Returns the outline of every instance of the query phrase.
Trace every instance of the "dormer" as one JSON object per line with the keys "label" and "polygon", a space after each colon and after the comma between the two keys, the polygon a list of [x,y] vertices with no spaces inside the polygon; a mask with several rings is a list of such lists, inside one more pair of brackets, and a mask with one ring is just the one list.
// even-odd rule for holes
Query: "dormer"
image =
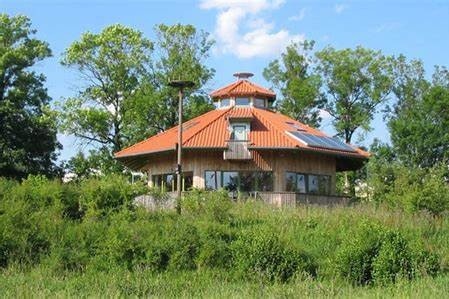
{"label": "dormer", "polygon": [[237,78],[237,81],[222,88],[216,90],[210,94],[211,98],[212,98],[217,109],[233,106],[238,107],[255,107],[265,109],[270,108],[277,97],[274,92],[248,80],[254,75],[252,73],[244,72],[240,72],[233,75]]}

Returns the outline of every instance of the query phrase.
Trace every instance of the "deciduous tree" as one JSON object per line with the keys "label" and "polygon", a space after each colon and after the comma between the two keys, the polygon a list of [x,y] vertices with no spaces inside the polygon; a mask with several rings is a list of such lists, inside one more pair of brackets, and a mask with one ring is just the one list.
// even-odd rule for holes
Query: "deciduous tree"
{"label": "deciduous tree", "polygon": [[36,31],[32,29],[30,20],[24,16],[11,16],[4,14],[0,14],[0,175],[15,178],[22,178],[30,174],[40,173],[49,175],[54,174],[57,169],[54,164],[57,157],[57,150],[61,148],[56,137],[57,133],[54,114],[49,107],[50,98],[44,85],[46,80],[44,75],[37,72],[34,66],[39,62],[52,55],[48,44],[34,37]]}
{"label": "deciduous tree", "polygon": [[318,59],[317,69],[323,81],[323,94],[325,101],[325,109],[331,116],[333,125],[338,134],[346,143],[351,143],[354,133],[359,129],[366,131],[371,130],[371,122],[379,106],[385,102],[391,90],[393,80],[392,75],[393,69],[390,57],[383,56],[381,52],[359,47],[352,49],[336,50],[330,46],[315,54]]}
{"label": "deciduous tree", "polygon": [[320,89],[321,81],[319,75],[316,74],[311,67],[312,59],[310,52],[313,48],[314,42],[306,42],[293,44],[287,47],[285,52],[281,56],[281,58],[273,61],[265,68],[263,74],[265,79],[272,83],[276,89],[280,91],[282,97],[279,101],[278,107],[281,112],[295,119],[311,126],[318,127],[321,121],[320,114],[320,107],[322,109],[323,101],[320,95]]}

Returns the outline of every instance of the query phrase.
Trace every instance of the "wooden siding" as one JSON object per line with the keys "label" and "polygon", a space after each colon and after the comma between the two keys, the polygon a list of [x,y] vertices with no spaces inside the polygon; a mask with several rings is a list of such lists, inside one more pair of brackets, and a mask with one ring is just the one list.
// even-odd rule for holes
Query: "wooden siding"
{"label": "wooden siding", "polygon": [[250,160],[252,159],[252,155],[251,151],[248,150],[248,147],[249,141],[237,140],[229,140],[227,143],[228,149],[224,150],[224,154],[223,156],[224,160]]}
{"label": "wooden siding", "polygon": [[[193,172],[193,186],[197,188],[205,188],[204,175],[205,170],[238,171],[273,171],[273,191],[280,192],[285,191],[285,172],[287,171],[327,175],[331,175],[331,194],[335,194],[335,184],[336,162],[335,157],[299,151],[286,151],[261,150],[254,152],[252,160],[241,160],[231,161],[223,159],[223,150],[214,150],[188,150],[183,153],[183,160],[182,162],[183,172]],[[174,173],[176,169],[176,156],[174,152],[160,154],[154,155],[149,159],[147,164],[144,168],[148,173],[150,179],[149,183],[152,187],[152,175],[170,173]]]}

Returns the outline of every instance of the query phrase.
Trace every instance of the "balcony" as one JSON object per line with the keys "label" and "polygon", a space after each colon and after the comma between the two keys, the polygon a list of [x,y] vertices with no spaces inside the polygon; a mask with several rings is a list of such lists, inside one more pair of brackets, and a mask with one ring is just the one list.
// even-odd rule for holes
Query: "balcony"
{"label": "balcony", "polygon": [[251,160],[252,158],[252,154],[250,150],[248,150],[249,141],[247,140],[228,140],[227,144],[228,148],[224,151],[224,160]]}

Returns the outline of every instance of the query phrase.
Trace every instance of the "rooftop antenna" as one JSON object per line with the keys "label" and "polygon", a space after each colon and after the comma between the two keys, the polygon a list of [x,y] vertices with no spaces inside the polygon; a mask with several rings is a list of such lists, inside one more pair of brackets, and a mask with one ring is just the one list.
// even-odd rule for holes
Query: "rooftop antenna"
{"label": "rooftop antenna", "polygon": [[247,79],[253,76],[254,76],[254,74],[249,72],[237,72],[232,75],[238,78],[238,80],[244,79]]}

